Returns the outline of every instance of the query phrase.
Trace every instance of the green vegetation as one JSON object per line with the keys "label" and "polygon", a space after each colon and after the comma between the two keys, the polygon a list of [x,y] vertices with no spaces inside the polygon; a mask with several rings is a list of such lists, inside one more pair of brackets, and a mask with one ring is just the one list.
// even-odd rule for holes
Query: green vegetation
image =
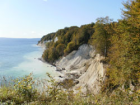
{"label": "green vegetation", "polygon": [[96,52],[102,54],[100,55],[104,55],[106,58],[107,56],[110,44],[110,39],[109,41],[111,34],[110,35],[108,30],[107,30],[110,25],[112,21],[112,20],[108,18],[110,17],[104,17],[106,18],[98,18],[96,23],[94,27],[93,27],[95,30],[94,34],[92,36],[92,40],[90,44],[93,44],[91,45],[95,46]]}
{"label": "green vegetation", "polygon": [[[139,91],[135,92],[131,92],[131,94],[130,95],[130,90],[124,91],[120,89],[115,90],[115,91],[110,94],[108,94],[108,90],[105,90],[107,91],[102,93],[102,92],[97,95],[90,94],[90,92],[86,94],[82,94],[80,88],[79,89],[78,88],[76,93],[70,88],[67,87],[67,85],[68,83],[69,85],[68,86],[71,87],[70,84],[73,82],[71,81],[70,81],[65,84],[59,84],[54,80],[55,79],[48,74],[47,75],[51,78],[48,80],[44,80],[38,81],[40,80],[34,80],[32,77],[32,75],[27,76],[23,78],[12,80],[15,82],[11,82],[10,81],[9,86],[4,85],[4,84],[7,80],[5,79],[2,84],[3,84],[0,89],[0,104],[9,105],[109,105],[107,104],[114,105],[121,105],[119,104],[126,105],[132,105],[132,104],[136,105],[140,104],[140,93]],[[62,86],[67,88],[62,88]]]}
{"label": "green vegetation", "polygon": [[[94,23],[89,24],[85,25],[84,25],[79,28],[80,27],[74,26],[67,28],[69,27],[67,27],[63,29],[58,30],[57,32],[53,34],[49,34],[45,36],[41,39],[42,44],[44,40],[45,41],[48,41],[44,39],[47,37],[49,37],[50,38],[50,35],[53,35],[53,37],[51,37],[51,39],[48,39],[53,41],[49,42],[48,42],[46,46],[47,48],[44,52],[42,56],[44,59],[46,61],[51,63],[60,58],[60,57],[68,54],[74,50],[77,50],[79,46],[85,43],[89,43],[88,42],[94,31],[93,27],[94,25]],[[58,38],[57,42],[56,39],[56,38]]]}
{"label": "green vegetation", "polygon": [[[22,79],[17,79],[13,84],[13,82],[8,86],[3,83],[0,89],[0,100],[2,103],[13,104],[49,105],[93,105],[91,104],[100,105],[114,105],[114,104],[118,105],[122,104],[123,105],[140,105],[140,0],[133,0],[124,4],[125,9],[123,12],[124,18],[117,21],[119,22],[114,22],[107,17],[103,18],[98,18],[96,23],[89,24],[78,27],[75,26],[58,30],[56,33],[53,33],[43,37],[40,42],[49,40],[53,40],[46,44],[47,49],[44,52],[42,56],[45,60],[52,63],[59,58],[68,54],[74,50],[78,49],[79,46],[86,43],[92,44],[96,48],[96,52],[104,56],[105,56],[105,61],[108,65],[106,73],[106,81],[102,84],[100,93],[97,95],[90,94],[90,92],[84,95],[78,89],[78,93],[74,93],[70,85],[69,88],[64,89],[68,83],[67,80],[65,84],[59,84],[49,75],[50,79],[43,82],[44,86],[46,81],[49,85],[46,85],[47,88],[41,87],[42,92],[37,91],[37,85],[30,75]],[[58,40],[56,42],[55,40],[57,36]]]}
{"label": "green vegetation", "polygon": [[51,33],[49,34],[48,34],[42,37],[40,41],[37,43],[43,43],[44,41],[48,41],[53,39],[55,35],[55,33]]}
{"label": "green vegetation", "polygon": [[134,91],[137,91],[140,87],[140,46],[140,17],[140,0],[134,0],[136,1],[132,1],[125,4],[124,5],[126,9],[127,10],[123,11],[124,15],[125,16],[123,20],[118,20],[120,21],[116,24],[111,26],[114,31],[110,39],[111,41],[111,46],[108,56],[109,54],[109,59],[110,69],[109,67],[107,72],[108,78],[108,80],[107,85],[110,86],[106,88],[114,88],[119,86],[120,87],[124,86],[125,89],[130,89],[130,85],[132,84],[135,88]]}

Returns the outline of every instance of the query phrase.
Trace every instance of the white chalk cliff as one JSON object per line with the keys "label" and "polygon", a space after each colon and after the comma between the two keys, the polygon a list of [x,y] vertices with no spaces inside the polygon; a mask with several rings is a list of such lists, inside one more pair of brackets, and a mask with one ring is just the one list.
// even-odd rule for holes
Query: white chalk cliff
{"label": "white chalk cliff", "polygon": [[[54,41],[52,40],[46,40],[48,41],[39,42],[37,45],[44,48],[46,47],[46,43]],[[54,42],[58,41],[58,37],[55,37]]]}
{"label": "white chalk cliff", "polygon": [[86,44],[82,44],[77,51],[74,51],[70,53],[70,54],[65,57],[62,58],[58,61],[56,63],[57,68],[61,70],[63,79],[70,78],[72,78],[79,81],[74,87],[75,89],[81,87],[82,92],[84,92],[85,93],[87,89],[91,91],[95,94],[97,94],[100,90],[100,82],[98,81],[104,80],[105,76],[105,69],[103,67],[103,63],[100,61],[104,58],[98,54],[95,54],[95,48],[94,50],[93,46]]}

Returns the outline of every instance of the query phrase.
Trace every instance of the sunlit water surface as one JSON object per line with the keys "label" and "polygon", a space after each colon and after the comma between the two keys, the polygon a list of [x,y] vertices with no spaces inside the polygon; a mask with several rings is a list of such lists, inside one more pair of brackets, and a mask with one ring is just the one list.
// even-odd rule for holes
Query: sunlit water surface
{"label": "sunlit water surface", "polygon": [[0,76],[13,77],[22,77],[31,73],[33,73],[33,76],[36,78],[47,78],[46,73],[47,72],[51,74],[52,76],[56,76],[57,74],[57,72],[55,70],[56,68],[48,64],[41,62],[43,61],[38,60],[38,58],[40,58],[43,52],[43,49],[35,44],[41,39],[23,39],[5,38],[0,38]]}

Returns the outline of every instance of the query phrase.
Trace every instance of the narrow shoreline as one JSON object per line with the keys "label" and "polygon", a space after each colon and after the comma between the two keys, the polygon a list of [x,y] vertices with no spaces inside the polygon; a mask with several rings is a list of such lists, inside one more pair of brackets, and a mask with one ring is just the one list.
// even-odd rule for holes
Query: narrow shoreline
{"label": "narrow shoreline", "polygon": [[42,62],[50,65],[56,67],[56,65],[45,61],[43,58],[38,58],[38,60],[42,61]]}
{"label": "narrow shoreline", "polygon": [[[37,59],[43,62],[43,63],[50,64],[52,66],[56,67],[56,71],[63,71],[58,67],[57,67],[55,63],[51,63],[46,61],[41,57]],[[44,44],[43,46],[41,43],[39,43],[36,45],[40,47],[43,48],[44,51],[46,49]],[[58,68],[59,68],[59,69],[58,70]]]}
{"label": "narrow shoreline", "polygon": [[[55,67],[57,69],[55,70],[57,74],[58,72],[59,74],[60,75],[54,77],[61,79],[65,79],[64,73],[61,71],[65,71],[64,70],[56,66],[56,64],[52,63],[50,63],[46,61],[41,57],[36,59],[38,59],[38,60],[46,64],[48,64],[52,66],[50,67]],[[44,51],[46,49],[44,44],[43,46],[41,43],[38,43],[37,46],[41,47]]]}
{"label": "narrow shoreline", "polygon": [[[41,57],[37,59],[46,64],[52,65],[51,66],[56,68],[55,72],[58,73],[58,76],[54,76],[54,79],[59,83],[66,83],[66,81],[73,80],[73,82],[75,85],[80,82],[75,78],[73,78],[73,72],[72,74],[65,71],[67,70],[64,68],[59,67],[55,62],[51,63],[46,61]],[[46,49],[44,45],[38,44],[37,45],[45,50]],[[71,75],[70,77],[68,76]],[[67,75],[67,73],[68,73],[68,74]],[[77,73],[76,72],[76,74],[77,74]]]}

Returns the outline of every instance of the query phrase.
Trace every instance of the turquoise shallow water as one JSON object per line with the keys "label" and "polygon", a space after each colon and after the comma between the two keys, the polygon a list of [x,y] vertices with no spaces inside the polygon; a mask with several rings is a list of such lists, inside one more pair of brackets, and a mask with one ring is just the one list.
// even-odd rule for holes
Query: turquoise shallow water
{"label": "turquoise shallow water", "polygon": [[56,76],[57,74],[57,72],[55,70],[56,68],[48,64],[41,62],[41,61],[37,59],[40,58],[43,52],[43,49],[40,47],[36,45],[39,40],[40,39],[23,39],[5,38],[0,38],[0,76],[18,77],[22,77],[31,73],[33,73],[33,76],[37,78],[47,77],[46,74],[46,72],[50,73],[52,76]]}

